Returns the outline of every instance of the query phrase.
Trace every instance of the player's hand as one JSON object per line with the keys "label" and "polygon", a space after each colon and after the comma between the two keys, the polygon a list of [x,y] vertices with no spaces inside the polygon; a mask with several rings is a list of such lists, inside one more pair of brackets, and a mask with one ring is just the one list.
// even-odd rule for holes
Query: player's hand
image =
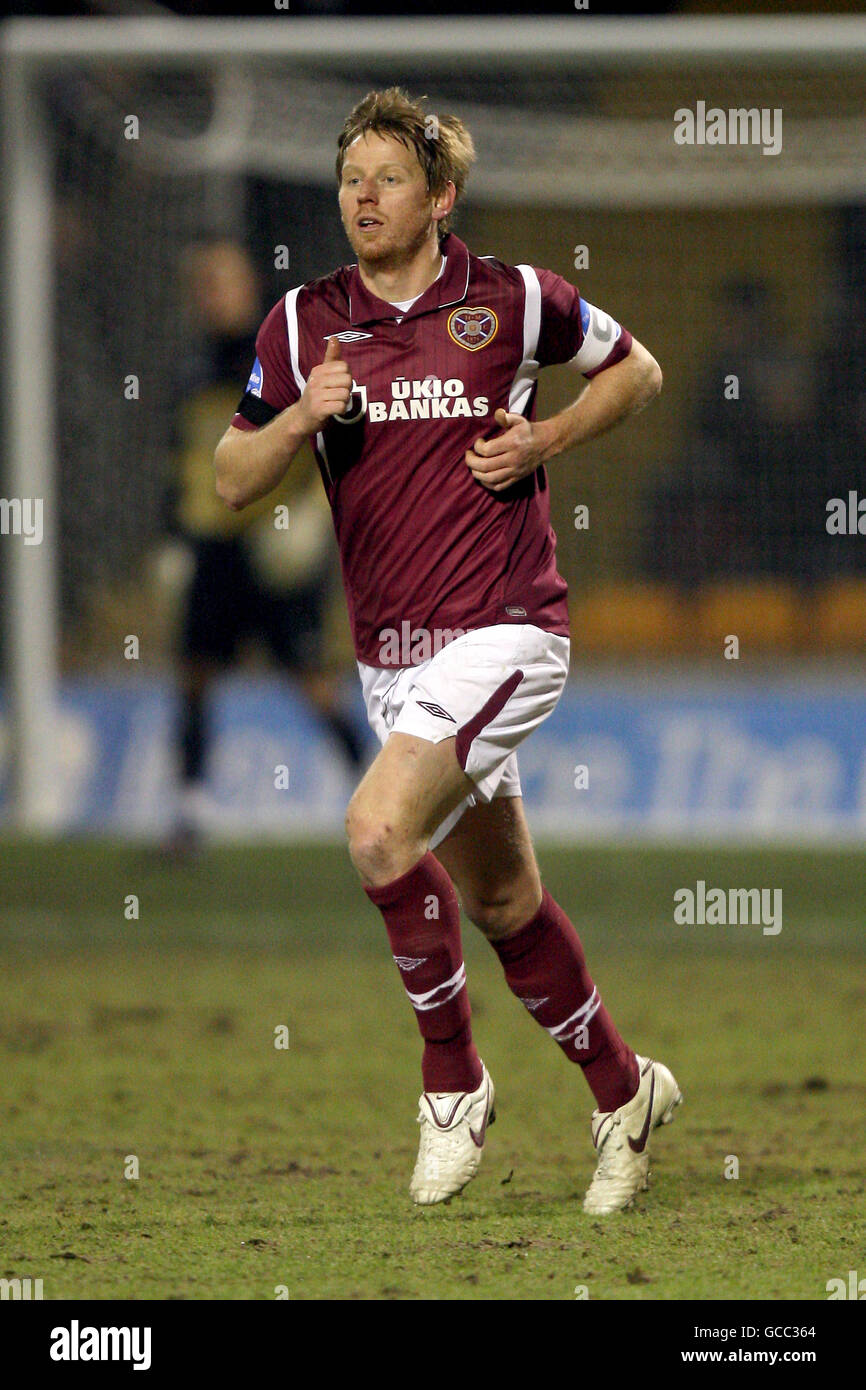
{"label": "player's hand", "polygon": [[323,361],[312,369],[299,403],[302,425],[308,436],[317,433],[331,416],[345,413],[350,404],[352,391],[352,373],[341,352],[341,347],[338,337],[329,337]]}
{"label": "player's hand", "polygon": [[466,452],[465,461],[476,479],[490,490],[496,492],[507,488],[534,471],[542,461],[543,453],[538,427],[519,414],[507,412],[500,408],[495,413],[495,421],[504,432],[492,439],[477,438],[472,449]]}
{"label": "player's hand", "polygon": [[476,438],[472,449],[467,449],[464,458],[474,477],[492,492],[501,492],[532,473],[544,459],[544,447],[538,425],[508,410],[498,410],[493,418],[503,432],[492,439]]}

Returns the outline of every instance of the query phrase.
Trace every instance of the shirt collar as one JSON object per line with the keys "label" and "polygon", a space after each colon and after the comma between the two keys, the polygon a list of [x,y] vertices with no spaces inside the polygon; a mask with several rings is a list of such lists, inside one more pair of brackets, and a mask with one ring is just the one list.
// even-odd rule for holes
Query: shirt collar
{"label": "shirt collar", "polygon": [[408,311],[403,314],[392,305],[372,294],[363,283],[356,264],[349,268],[349,319],[353,326],[400,318],[404,321],[437,309],[460,303],[467,296],[469,279],[469,252],[464,243],[450,233],[444,238],[440,249],[448,257],[444,273],[425,290]]}

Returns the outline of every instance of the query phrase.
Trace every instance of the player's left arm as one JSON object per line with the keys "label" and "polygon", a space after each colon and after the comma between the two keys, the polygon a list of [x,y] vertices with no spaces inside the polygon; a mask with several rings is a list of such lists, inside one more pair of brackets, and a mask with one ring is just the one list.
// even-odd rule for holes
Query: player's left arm
{"label": "player's left arm", "polygon": [[[494,491],[504,490],[568,448],[591,440],[649,404],[662,388],[662,372],[654,357],[637,339],[623,331],[612,319],[580,300],[576,290],[555,276],[563,291],[572,294],[582,314],[584,326],[580,348],[569,362],[591,376],[580,396],[570,406],[545,420],[531,421],[519,414],[498,409],[494,417],[502,433],[491,439],[479,438],[464,457],[476,480]],[[568,322],[563,312],[556,327],[567,342]],[[610,343],[613,330],[618,334],[611,349]]]}
{"label": "player's left arm", "polygon": [[629,353],[617,363],[601,372],[590,381],[575,402],[561,412],[539,423],[544,445],[541,463],[574,445],[581,444],[598,436],[625,418],[642,410],[661,392],[662,372],[656,358],[633,336]]}

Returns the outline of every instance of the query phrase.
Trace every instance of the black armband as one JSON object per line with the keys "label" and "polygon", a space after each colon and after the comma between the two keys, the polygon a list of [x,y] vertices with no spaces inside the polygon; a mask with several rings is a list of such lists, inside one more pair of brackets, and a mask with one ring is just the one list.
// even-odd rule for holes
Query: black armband
{"label": "black armband", "polygon": [[282,412],[277,408],[273,407],[247,390],[242,398],[237,408],[236,413],[255,426],[259,427],[268,423]]}

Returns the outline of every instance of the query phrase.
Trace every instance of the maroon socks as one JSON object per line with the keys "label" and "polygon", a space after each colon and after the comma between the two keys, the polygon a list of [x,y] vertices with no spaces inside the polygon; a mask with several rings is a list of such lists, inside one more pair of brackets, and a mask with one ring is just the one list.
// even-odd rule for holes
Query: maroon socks
{"label": "maroon socks", "polygon": [[382,912],[395,960],[416,1015],[425,1045],[422,1062],[423,1085],[426,1092],[475,1091],[481,1083],[482,1067],[471,1036],[470,1011],[462,949],[459,906],[451,879],[430,851],[410,871],[385,886],[365,888],[370,899]]}
{"label": "maroon socks", "polygon": [[611,1112],[631,1100],[639,1087],[639,1071],[634,1052],[622,1041],[590,977],[579,938],[570,920],[544,888],[541,905],[534,918],[510,936],[490,942],[503,965],[508,986],[566,1053],[567,1057],[581,1066],[601,1112]]}
{"label": "maroon socks", "polygon": [[[393,954],[425,1042],[422,1069],[425,1092],[473,1091],[481,1084],[481,1063],[473,1043],[461,939],[459,906],[451,879],[430,851],[410,871],[385,886],[364,890],[383,915]],[[508,937],[491,942],[503,966],[509,987],[570,1058],[581,1066],[601,1112],[614,1111],[634,1097],[640,1081],[635,1053],[622,1041],[590,977],[579,938],[569,919],[545,888],[539,910],[529,922]]]}

